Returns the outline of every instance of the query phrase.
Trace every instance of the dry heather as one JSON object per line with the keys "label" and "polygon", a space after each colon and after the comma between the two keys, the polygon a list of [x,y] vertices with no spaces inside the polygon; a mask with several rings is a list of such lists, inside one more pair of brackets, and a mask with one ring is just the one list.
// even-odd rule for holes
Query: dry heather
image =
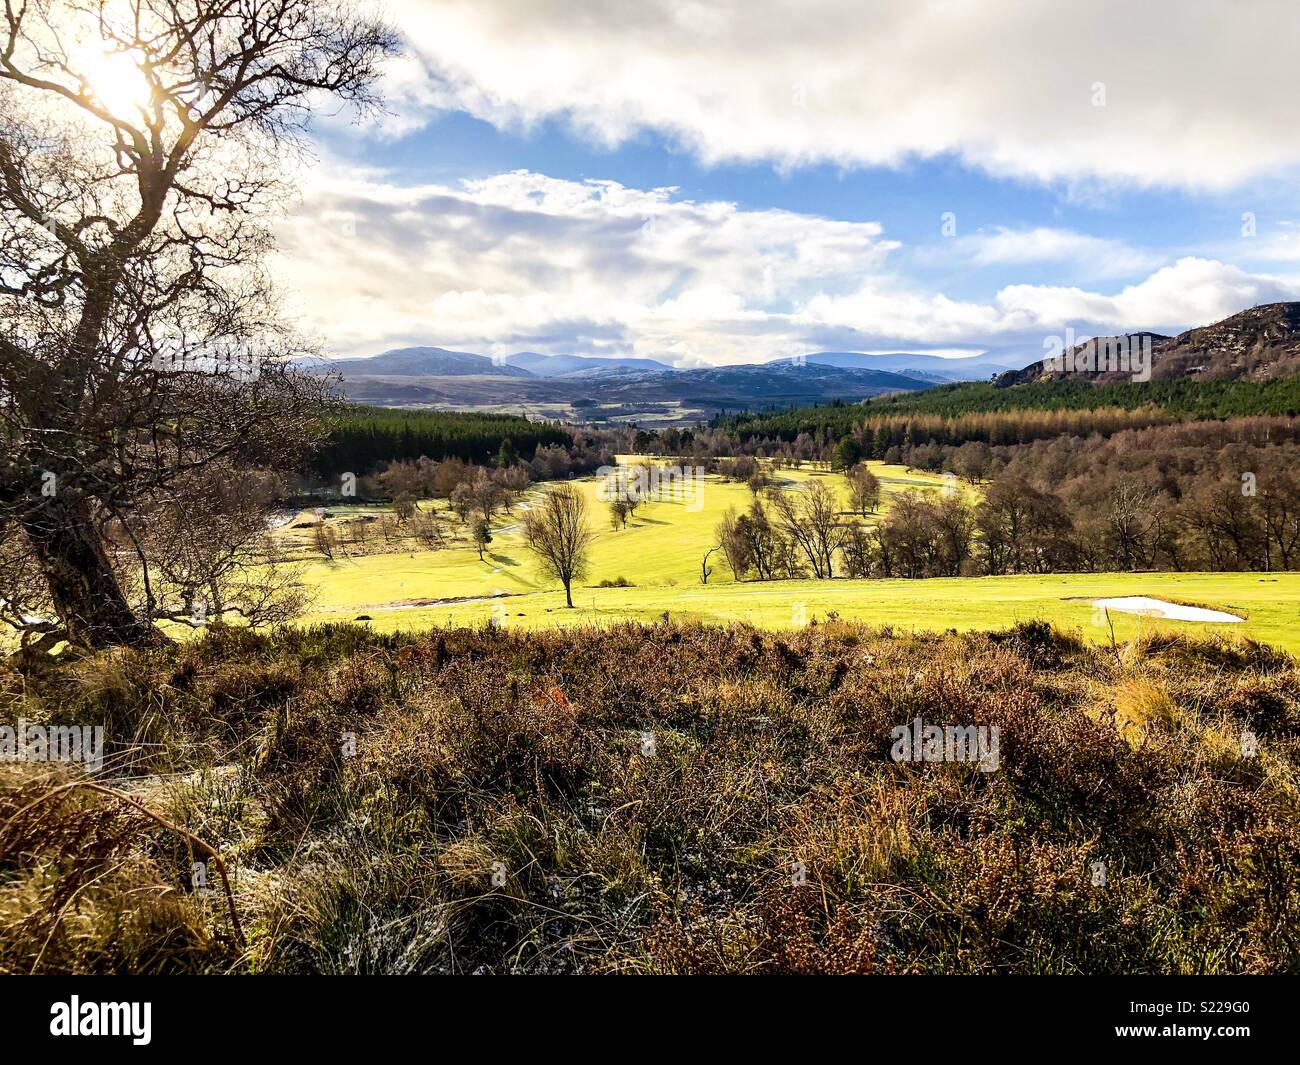
{"label": "dry heather", "polygon": [[[224,629],[188,646],[0,670],[0,719],[105,725],[109,758],[100,778],[222,853],[231,871],[240,938],[215,873],[207,893],[193,890],[194,843],[123,800],[75,787],[43,799],[73,772],[27,764],[0,769],[0,971],[153,972],[1276,972],[1300,970],[1300,818],[1296,817],[1300,673],[1292,659],[1252,645],[1166,639],[1099,651],[1037,623],[994,635],[910,636],[834,624],[790,634],[669,626],[510,634],[488,629],[386,637],[343,626],[264,636]],[[926,723],[998,726],[1001,767],[987,774],[972,764],[892,762],[890,729],[921,716]],[[1243,753],[1243,731],[1258,738],[1254,756]]]}

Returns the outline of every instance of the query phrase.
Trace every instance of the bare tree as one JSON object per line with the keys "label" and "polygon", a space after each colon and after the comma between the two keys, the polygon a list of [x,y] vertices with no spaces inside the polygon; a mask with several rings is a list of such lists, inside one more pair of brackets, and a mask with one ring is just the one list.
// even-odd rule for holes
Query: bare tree
{"label": "bare tree", "polygon": [[1264,533],[1265,569],[1272,569],[1272,546],[1276,545],[1281,569],[1290,569],[1300,541],[1300,480],[1281,462],[1274,461],[1267,464],[1261,475],[1260,491],[1259,495]]}
{"label": "bare tree", "polygon": [[398,460],[390,463],[376,478],[383,490],[397,502],[404,499],[417,499],[424,495],[427,477],[424,470],[414,462]]}
{"label": "bare tree", "polygon": [[775,489],[769,491],[768,497],[783,532],[790,540],[798,545],[818,579],[833,578],[833,557],[839,546],[840,532],[837,503],[833,491],[820,481],[812,481],[797,491],[787,492]]}
{"label": "bare tree", "polygon": [[493,474],[493,478],[500,487],[502,504],[507,513],[511,513],[519,498],[531,486],[532,478],[528,467],[522,464],[517,464],[497,471]]}
{"label": "bare tree", "polygon": [[415,498],[409,494],[403,493],[396,496],[393,501],[393,512],[398,521],[404,525],[408,523],[415,514],[417,509]]}
{"label": "bare tree", "polygon": [[300,141],[312,99],[328,95],[369,108],[379,63],[397,47],[385,24],[324,0],[6,0],[0,35],[0,489],[0,534],[39,579],[3,588],[10,615],[27,616],[11,595],[28,594],[33,605],[56,616],[67,640],[86,646],[150,641],[163,608],[154,584],[155,551],[174,540],[149,528],[168,510],[184,515],[206,467],[292,469],[318,441],[330,382],[288,370],[287,357],[307,350],[282,320],[264,269],[280,163]]}
{"label": "bare tree", "polygon": [[740,519],[740,528],[749,545],[749,553],[753,566],[761,580],[770,580],[781,571],[790,576],[791,567],[783,564],[782,559],[788,552],[788,544],[770,521],[759,497],[752,499],[748,513]]}
{"label": "bare tree", "polygon": [[339,548],[339,540],[335,531],[323,517],[315,526],[313,530],[313,546],[328,560],[333,561]]}
{"label": "bare tree", "polygon": [[[1126,570],[1152,568],[1167,530],[1167,513],[1155,489],[1124,480],[1112,488],[1107,499],[1106,519],[1120,568]],[[1224,524],[1235,531],[1243,530],[1238,541],[1243,557],[1248,557],[1248,542],[1252,542],[1250,521],[1233,521],[1248,508],[1237,505],[1241,499],[1240,492],[1229,491],[1225,494],[1227,505],[1221,512],[1229,517]]]}
{"label": "bare tree", "polygon": [[715,545],[707,550],[704,554],[701,561],[701,583],[707,586],[709,577],[713,574],[713,569],[708,563],[710,556],[717,551],[721,549],[721,545]]}
{"label": "bare tree", "polygon": [[875,511],[879,504],[881,496],[881,484],[875,474],[862,462],[847,470],[845,475],[849,486],[852,509],[860,513],[865,517],[871,512]]}
{"label": "bare tree", "polygon": [[625,528],[629,514],[628,504],[622,499],[616,498],[609,503],[609,510],[611,526],[614,529]]}
{"label": "bare tree", "polygon": [[[1263,556],[1266,531],[1256,499],[1242,495],[1240,482],[1207,472],[1194,481],[1184,496],[1184,521],[1215,570],[1250,569]],[[1128,522],[1121,528],[1118,516],[1110,517],[1116,540],[1115,553],[1125,568],[1134,568],[1129,558],[1145,559],[1145,546],[1155,539],[1150,494],[1143,495],[1141,489],[1122,483],[1113,492],[1112,514],[1127,516]],[[1120,540],[1120,532],[1128,533],[1128,540]]]}
{"label": "bare tree", "polygon": [[630,488],[623,499],[625,510],[624,525],[628,519],[635,516],[636,510],[641,506],[644,501],[639,489],[635,488]]}
{"label": "bare tree", "polygon": [[[284,490],[273,473],[245,472],[236,477],[214,464],[193,472],[181,493],[187,501],[183,510],[167,504],[148,511],[139,535],[145,555],[151,560],[153,617],[194,625],[224,620],[234,615],[251,624],[276,624],[292,619],[310,600],[300,581],[299,568],[276,564],[278,553],[267,528],[265,515],[271,501]],[[128,570],[126,578],[142,579],[143,569]],[[322,522],[317,531],[334,532]]]}
{"label": "bare tree", "polygon": [[451,508],[457,515],[462,524],[466,523],[475,506],[475,495],[472,483],[466,480],[455,485],[451,492],[449,497]]}
{"label": "bare tree", "polygon": [[504,507],[505,495],[501,485],[486,470],[480,468],[470,484],[472,494],[473,506],[480,512],[484,521],[490,524],[497,512]]}
{"label": "bare tree", "polygon": [[735,508],[731,506],[724,514],[714,532],[736,582],[743,580],[752,563],[752,551],[750,541],[743,524],[745,519],[737,515]]}
{"label": "bare tree", "polygon": [[872,543],[862,525],[855,522],[845,530],[841,555],[847,575],[852,578],[866,578],[870,575],[873,558],[873,550]]}
{"label": "bare tree", "polygon": [[440,549],[446,546],[446,535],[436,511],[417,510],[412,520],[412,528],[417,540],[427,548],[433,550]]}
{"label": "bare tree", "polygon": [[587,524],[587,504],[581,493],[571,485],[561,484],[548,491],[539,503],[524,515],[523,528],[526,541],[544,571],[563,583],[568,607],[573,608],[571,582],[584,576],[587,570],[589,551],[593,536]]}

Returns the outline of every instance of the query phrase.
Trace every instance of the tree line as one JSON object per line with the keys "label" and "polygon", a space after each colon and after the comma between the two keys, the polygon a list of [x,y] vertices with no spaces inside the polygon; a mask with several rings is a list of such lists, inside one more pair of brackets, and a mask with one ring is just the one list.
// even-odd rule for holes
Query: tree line
{"label": "tree line", "polygon": [[1150,418],[1152,423],[1271,415],[1293,417],[1300,413],[1300,376],[1258,380],[1207,380],[1191,377],[1143,382],[1122,382],[1097,385],[1078,377],[1045,379],[1005,387],[982,381],[950,384],[907,394],[881,397],[860,403],[833,402],[818,406],[740,413],[714,419],[710,426],[730,432],[743,440],[767,437],[789,443],[803,433],[828,432],[838,438],[874,419],[932,417],[950,420],[973,414],[1010,414],[1018,412],[1090,412],[1103,419],[1115,419],[1115,411],[1128,411]]}
{"label": "tree line", "polygon": [[362,550],[377,536],[386,544],[409,534],[431,550],[447,546],[448,538],[438,513],[417,507],[421,499],[442,499],[467,530],[481,560],[492,540],[491,524],[499,514],[512,512],[520,496],[536,481],[557,481],[592,472],[617,461],[603,434],[576,433],[567,436],[568,446],[557,444],[537,446],[530,460],[522,457],[509,437],[501,441],[494,458],[483,465],[453,456],[437,462],[426,456],[383,463],[381,468],[360,478],[356,484],[361,498],[385,498],[393,501],[393,518],[353,519],[337,529],[321,522],[314,530],[315,548],[328,558],[348,554],[351,547]]}
{"label": "tree line", "polygon": [[1038,573],[1157,570],[1268,571],[1300,568],[1300,447],[1293,442],[1265,445],[1219,441],[1206,426],[1144,430],[1105,440],[1059,439],[1020,449],[1003,459],[979,493],[960,491],[956,477],[941,491],[908,491],[892,496],[890,509],[871,523],[864,520],[879,507],[880,483],[863,464],[845,470],[850,509],[840,507],[836,492],[823,480],[794,491],[758,486],[747,512],[728,511],[716,531],[717,540],[736,579],[859,577],[910,578]]}
{"label": "tree line", "polygon": [[324,478],[333,478],[344,472],[362,473],[372,471],[383,463],[424,458],[435,461],[451,458],[482,464],[494,460],[506,441],[519,453],[530,456],[540,447],[569,447],[573,442],[573,433],[558,425],[505,414],[395,409],[366,406],[349,406],[330,419],[326,438],[314,460],[314,470]]}

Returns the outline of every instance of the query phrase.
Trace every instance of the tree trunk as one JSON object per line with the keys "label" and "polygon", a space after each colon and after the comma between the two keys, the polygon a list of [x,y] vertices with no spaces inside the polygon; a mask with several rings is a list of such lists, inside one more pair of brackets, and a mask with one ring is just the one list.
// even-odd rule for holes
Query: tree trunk
{"label": "tree trunk", "polygon": [[156,640],[154,627],[136,616],[126,599],[83,498],[64,498],[53,500],[23,518],[21,523],[47,582],[56,613],[70,643],[91,648],[123,644],[140,645]]}
{"label": "tree trunk", "polygon": [[571,591],[571,581],[566,580],[564,584],[566,596],[566,604],[568,608],[573,608],[574,605],[572,600]]}

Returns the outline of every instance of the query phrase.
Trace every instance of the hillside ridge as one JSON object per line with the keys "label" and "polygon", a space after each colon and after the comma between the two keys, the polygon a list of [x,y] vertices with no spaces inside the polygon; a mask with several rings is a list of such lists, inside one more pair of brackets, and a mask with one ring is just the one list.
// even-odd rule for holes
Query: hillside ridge
{"label": "hillside ridge", "polygon": [[[1149,341],[1151,380],[1196,376],[1208,380],[1264,379],[1290,376],[1300,372],[1300,302],[1278,302],[1254,306],[1211,324],[1193,328],[1173,337],[1150,332],[1133,332],[1089,339],[1071,348],[1068,356],[1077,356],[1093,343],[1103,350],[1108,342],[1128,340],[1136,346]],[[1131,371],[1066,369],[1053,365],[1049,357],[997,376],[993,383],[1002,388],[1034,381],[1074,376],[1105,385],[1138,378]],[[1069,357],[1061,360],[1067,367],[1076,361]]]}

